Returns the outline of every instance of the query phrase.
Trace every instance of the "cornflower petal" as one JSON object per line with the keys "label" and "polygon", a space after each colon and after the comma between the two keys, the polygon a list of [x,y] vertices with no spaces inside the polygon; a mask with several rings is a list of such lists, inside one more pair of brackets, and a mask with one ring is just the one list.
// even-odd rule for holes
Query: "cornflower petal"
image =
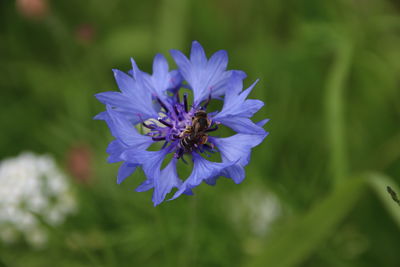
{"label": "cornflower petal", "polygon": [[118,140],[113,140],[108,146],[106,150],[106,151],[109,155],[108,160],[106,160],[110,163],[114,163],[122,161],[122,160],[120,157],[120,156],[125,149],[128,147]]}
{"label": "cornflower petal", "polygon": [[182,77],[179,71],[177,70],[173,70],[171,71],[170,72],[170,85],[168,89],[173,90],[178,90],[181,85],[182,81]]}
{"label": "cornflower petal", "polygon": [[186,191],[198,186],[201,182],[214,177],[219,176],[224,169],[235,164],[235,162],[225,162],[219,163],[213,162],[206,160],[196,153],[193,153],[193,159],[194,165],[193,170],[191,174],[183,183],[178,190],[170,200],[176,199],[178,197]]}
{"label": "cornflower petal", "polygon": [[145,181],[138,186],[135,190],[137,192],[144,192],[149,190],[153,188],[154,187],[153,182],[153,180],[147,179]]}
{"label": "cornflower petal", "polygon": [[131,96],[135,96],[138,92],[136,89],[137,85],[136,86],[136,82],[132,77],[125,73],[117,69],[113,69],[114,76],[118,86],[120,90],[123,94]]}
{"label": "cornflower petal", "polygon": [[261,126],[259,127],[263,127],[268,121],[269,123],[269,119],[266,119],[262,120],[256,123],[256,125]]}
{"label": "cornflower petal", "polygon": [[236,164],[224,170],[223,176],[228,177],[229,177],[237,184],[241,183],[245,178],[245,172],[244,167],[238,164]]}
{"label": "cornflower petal", "polygon": [[115,137],[128,147],[134,147],[140,150],[140,149],[145,150],[154,142],[151,137],[139,134],[135,128],[130,122],[120,115],[109,106],[107,106],[108,119],[106,121],[114,137]]}
{"label": "cornflower petal", "polygon": [[[138,150],[144,150],[148,148],[154,141],[150,137],[139,134],[130,122],[115,111],[109,106],[107,106],[107,112],[103,115],[104,119],[107,123],[113,136],[117,138],[117,139],[111,142],[106,151],[110,154],[107,162],[117,162],[122,161],[121,154],[127,149],[134,147]],[[137,166],[141,165],[136,163],[136,164],[124,162],[120,167],[117,177],[117,183],[120,184],[123,180],[134,172]]]}
{"label": "cornflower petal", "polygon": [[176,158],[173,158],[167,166],[162,170],[159,178],[154,181],[155,186],[154,190],[153,197],[154,206],[159,205],[165,198],[168,193],[174,188],[178,188],[182,184],[182,180],[180,179],[179,179],[176,166],[177,160]]}
{"label": "cornflower petal", "polygon": [[163,149],[159,151],[142,151],[135,148],[126,150],[122,153],[121,158],[126,161],[132,163],[136,164],[140,164],[142,168],[146,175],[147,179],[144,184],[143,184],[137,188],[142,191],[148,190],[154,187],[154,180],[159,179],[161,173],[160,169],[163,161],[166,155],[170,150],[170,148]]}
{"label": "cornflower petal", "polygon": [[265,132],[263,128],[252,122],[249,118],[253,116],[264,104],[261,100],[245,100],[259,80],[256,80],[250,87],[243,91],[243,81],[240,73],[234,72],[233,73],[230,79],[229,86],[225,94],[224,104],[222,110],[213,117],[213,120],[217,121],[229,127],[239,133],[252,134],[262,134]]}
{"label": "cornflower petal", "polygon": [[254,123],[249,119],[244,117],[229,116],[225,116],[217,119],[214,118],[214,119],[230,128],[239,133],[250,134],[261,134],[265,132],[263,128]]}
{"label": "cornflower petal", "polygon": [[126,162],[124,162],[120,167],[118,171],[117,179],[117,183],[119,184],[121,183],[136,170],[136,167],[140,165],[136,164],[134,164]]}
{"label": "cornflower petal", "polygon": [[157,54],[154,59],[153,64],[153,76],[146,73],[142,73],[146,85],[153,95],[158,97],[163,100],[169,99],[166,90],[173,90],[181,86],[182,78],[179,72],[175,70],[169,72],[169,68],[168,63],[164,56],[161,54]]}
{"label": "cornflower petal", "polygon": [[153,107],[152,103],[151,92],[145,87],[143,78],[141,73],[136,66],[136,70],[133,77],[119,70],[113,70],[116,81],[121,92],[108,92],[100,93],[95,95],[98,100],[104,104],[112,106],[117,111],[125,114],[129,114],[128,118],[135,123],[152,117],[155,118],[158,116],[157,111]]}
{"label": "cornflower petal", "polygon": [[192,44],[191,52],[190,56],[190,60],[193,65],[199,68],[203,68],[206,67],[207,61],[206,55],[204,50],[202,46],[196,41],[193,41]]}
{"label": "cornflower petal", "polygon": [[224,171],[226,172],[224,176],[229,177],[233,179],[235,183],[239,183],[243,181],[244,177],[244,167],[249,163],[250,159],[251,149],[256,146],[259,145],[268,134],[266,133],[258,135],[238,134],[226,138],[222,138],[210,137],[212,143],[220,150],[221,156],[223,162],[236,162],[236,164],[225,169]]}
{"label": "cornflower petal", "polygon": [[174,60],[178,66],[181,74],[185,80],[190,80],[192,72],[191,74],[191,71],[192,67],[190,62],[187,58],[181,51],[177,50],[170,50],[170,53]]}
{"label": "cornflower petal", "polygon": [[[177,50],[171,50],[170,52],[176,63],[184,79],[189,83],[194,95],[194,105],[198,105],[211,94],[212,98],[216,98],[222,95],[225,91],[227,82],[232,73],[226,70],[228,58],[226,51],[220,50],[210,57],[208,61],[203,48],[196,40],[192,44],[190,59],[189,61],[186,56]],[[245,74],[241,72],[244,80]]]}
{"label": "cornflower petal", "polygon": [[131,62],[132,68],[130,72],[129,72],[135,80],[140,79],[141,79],[142,72],[141,72],[136,63],[134,59],[132,58],[131,57]]}
{"label": "cornflower petal", "polygon": [[231,76],[228,89],[226,91],[223,108],[214,118],[214,119],[218,120],[219,118],[233,116],[247,117],[248,118],[253,116],[264,104],[262,101],[250,99],[246,100],[247,97],[250,93],[259,80],[256,80],[250,87],[243,91],[242,92],[243,84],[243,80],[240,73],[234,72]]}
{"label": "cornflower petal", "polygon": [[243,110],[241,111],[241,115],[245,117],[251,117],[257,112],[264,106],[264,102],[260,100],[252,99],[247,99],[243,104],[242,106]]}
{"label": "cornflower petal", "polygon": [[219,148],[223,162],[229,162],[236,161],[236,164],[225,169],[222,176],[230,177],[237,184],[242,182],[245,177],[244,167],[249,163],[251,151],[252,148],[262,142],[262,141],[267,135],[267,133],[263,135],[255,135],[237,134],[233,136],[226,138],[212,138],[212,142]]}
{"label": "cornflower petal", "polygon": [[141,112],[136,108],[135,108],[131,100],[131,99],[125,97],[122,93],[116,92],[105,92],[97,94],[94,96],[102,103],[106,105],[110,105],[114,107],[118,107],[123,110],[134,114]]}

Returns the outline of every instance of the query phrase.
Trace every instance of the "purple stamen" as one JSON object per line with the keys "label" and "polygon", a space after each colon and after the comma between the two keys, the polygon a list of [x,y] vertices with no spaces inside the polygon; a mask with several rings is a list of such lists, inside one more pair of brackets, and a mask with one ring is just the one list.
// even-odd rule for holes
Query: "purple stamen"
{"label": "purple stamen", "polygon": [[180,115],[179,111],[176,105],[173,106],[175,114],[178,116],[178,120],[179,119],[179,115]]}
{"label": "purple stamen", "polygon": [[164,136],[160,137],[153,137],[151,138],[155,141],[161,141],[166,139],[166,137]]}
{"label": "purple stamen", "polygon": [[166,126],[170,128],[174,127],[169,123],[160,118],[159,117],[158,121]]}
{"label": "purple stamen", "polygon": [[160,99],[161,98],[156,97],[158,98],[156,98],[158,102],[167,113],[169,112],[169,110],[166,106]]}
{"label": "purple stamen", "polygon": [[169,141],[165,141],[162,147],[163,150],[166,146],[167,146],[168,142]]}
{"label": "purple stamen", "polygon": [[142,125],[147,128],[149,129],[153,129],[156,128],[152,125],[149,125],[143,122]]}
{"label": "purple stamen", "polygon": [[206,109],[211,100],[211,93],[210,93],[207,100],[206,101],[202,107],[203,110],[207,110]]}
{"label": "purple stamen", "polygon": [[187,98],[188,96],[186,92],[184,95],[184,107],[186,114],[188,111],[188,105]]}
{"label": "purple stamen", "polygon": [[[184,157],[188,153],[204,153],[207,157],[211,157],[209,154],[215,152],[212,145],[206,144],[201,144],[200,140],[194,139],[191,136],[188,127],[192,127],[193,114],[200,110],[205,110],[209,104],[211,99],[211,93],[202,106],[193,105],[189,106],[188,99],[188,94],[184,92],[182,103],[178,92],[175,95],[177,102],[169,103],[163,102],[160,98],[156,98],[162,109],[160,113],[160,117],[157,120],[163,125],[159,125],[152,121],[146,123],[142,122],[143,126],[152,130],[146,135],[152,137],[154,142],[163,141],[162,150],[169,146],[175,151],[173,157],[177,159],[181,159],[186,164],[188,164]],[[201,130],[205,133],[216,131],[218,127],[216,122],[213,122],[207,129]],[[186,137],[186,141],[181,141],[185,139]]]}

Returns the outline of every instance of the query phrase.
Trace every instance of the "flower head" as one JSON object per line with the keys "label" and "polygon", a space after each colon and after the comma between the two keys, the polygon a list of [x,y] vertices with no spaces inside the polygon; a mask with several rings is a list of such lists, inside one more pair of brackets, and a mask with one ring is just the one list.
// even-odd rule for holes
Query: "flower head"
{"label": "flower head", "polygon": [[0,240],[7,242],[12,242],[16,241],[18,234],[24,237],[32,246],[39,247],[44,246],[47,238],[47,233],[45,228],[37,217],[38,216],[46,223],[54,226],[63,223],[68,215],[76,211],[76,202],[71,189],[65,176],[59,169],[51,156],[44,155],[40,156],[27,151],[17,157],[5,159],[0,162]]}
{"label": "flower head", "polygon": [[[255,123],[250,119],[263,105],[263,101],[246,98],[258,81],[254,83],[247,89],[243,91],[243,81],[246,76],[244,72],[235,70],[227,70],[227,51],[218,51],[208,59],[201,45],[194,40],[189,58],[176,49],[170,51],[179,69],[170,71],[166,59],[159,53],[154,59],[152,76],[140,70],[132,59],[132,69],[127,73],[117,70],[113,70],[120,92],[105,92],[96,95],[97,99],[106,105],[106,111],[99,114],[94,118],[105,120],[115,138],[107,148],[110,163],[123,161],[116,178],[119,184],[141,166],[147,178],[136,190],[140,192],[154,188],[153,201],[155,205],[159,205],[173,188],[177,188],[172,200],[183,194],[193,194],[192,189],[204,182],[213,185],[220,176],[232,178],[235,183],[241,183],[245,177],[244,167],[249,163],[251,149],[261,143],[268,133],[262,128],[267,120]],[[193,162],[193,170],[189,177],[184,180],[178,177],[177,162],[189,157]],[[221,124],[233,129],[237,134],[224,138],[213,136]],[[223,100],[222,110],[208,111],[209,102]],[[222,162],[214,162],[203,158],[217,152],[221,153]],[[193,102],[189,103],[188,93],[182,93],[182,88],[189,88],[193,94]],[[161,143],[159,150],[148,150],[153,143]],[[147,129],[145,134],[138,132],[138,124]],[[168,154],[173,154],[173,158],[162,167]]]}

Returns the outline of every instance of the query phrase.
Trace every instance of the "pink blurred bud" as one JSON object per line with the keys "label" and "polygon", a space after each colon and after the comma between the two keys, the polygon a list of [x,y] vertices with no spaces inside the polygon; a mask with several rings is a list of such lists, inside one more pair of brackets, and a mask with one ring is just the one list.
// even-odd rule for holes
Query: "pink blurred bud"
{"label": "pink blurred bud", "polygon": [[96,34],[96,30],[95,29],[92,25],[87,23],[88,24],[82,24],[77,27],[75,31],[75,37],[77,41],[81,43],[86,45],[91,44],[94,40]]}
{"label": "pink blurred bud", "polygon": [[49,12],[49,8],[47,0],[17,0],[16,3],[16,7],[19,13],[23,16],[30,19],[42,19],[47,16]]}
{"label": "pink blurred bud", "polygon": [[67,168],[70,173],[75,179],[78,183],[90,184],[92,179],[92,155],[91,150],[89,146],[85,144],[79,144],[71,147],[67,153]]}

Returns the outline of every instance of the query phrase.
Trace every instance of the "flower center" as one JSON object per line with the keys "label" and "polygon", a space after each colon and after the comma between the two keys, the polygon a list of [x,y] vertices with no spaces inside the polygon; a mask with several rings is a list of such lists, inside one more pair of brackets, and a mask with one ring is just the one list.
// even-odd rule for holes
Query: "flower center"
{"label": "flower center", "polygon": [[156,99],[162,108],[159,118],[157,120],[153,119],[142,123],[144,127],[150,129],[150,132],[145,135],[151,136],[154,141],[164,141],[163,148],[165,148],[169,143],[175,147],[175,152],[174,157],[181,158],[184,153],[198,152],[203,153],[205,150],[213,153],[213,145],[207,143],[208,139],[208,133],[217,130],[218,126],[211,120],[205,110],[212,97],[210,97],[203,106],[197,107],[192,106],[190,110],[189,110],[187,98],[187,93],[184,94],[182,103],[180,100],[179,92],[177,92],[174,100],[169,103],[165,103],[159,98]]}

